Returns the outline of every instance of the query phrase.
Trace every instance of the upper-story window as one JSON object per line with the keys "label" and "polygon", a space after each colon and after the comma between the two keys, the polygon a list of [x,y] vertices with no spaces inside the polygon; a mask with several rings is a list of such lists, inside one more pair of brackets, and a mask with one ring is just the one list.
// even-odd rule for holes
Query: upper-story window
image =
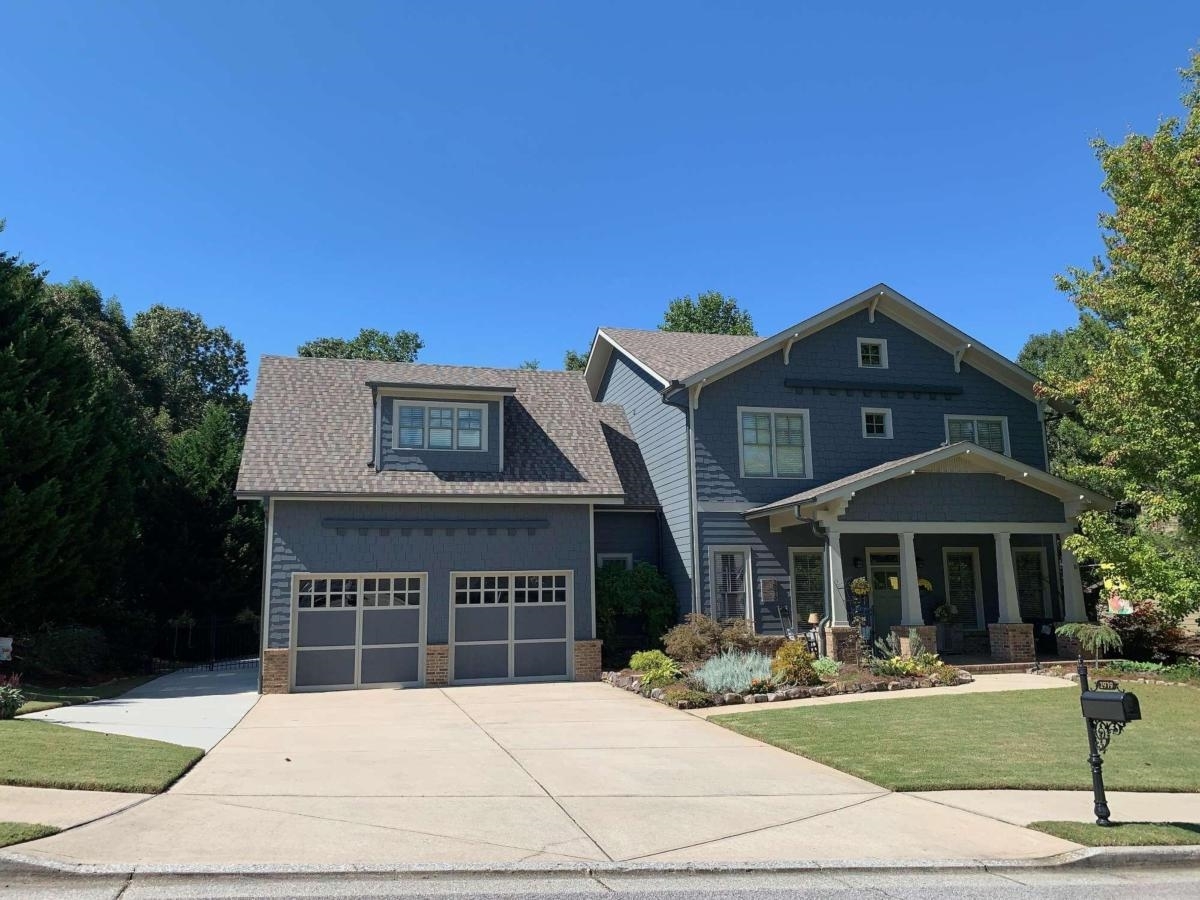
{"label": "upper-story window", "polygon": [[888,362],[887,341],[883,339],[860,338],[857,339],[858,355],[858,365],[862,368],[888,368]]}
{"label": "upper-story window", "polygon": [[740,440],[741,472],[743,477],[811,478],[811,455],[808,411],[792,409],[738,408]]}
{"label": "upper-story window", "polygon": [[992,451],[1006,455],[1011,455],[1009,441],[1007,416],[981,416],[947,415],[945,418],[947,443],[953,443],[963,441],[970,441]]}
{"label": "upper-story window", "polygon": [[486,406],[481,404],[467,404],[417,401],[396,399],[394,403],[392,442],[393,447],[409,449],[464,450],[487,450],[486,417]]}
{"label": "upper-story window", "polygon": [[891,439],[893,435],[891,410],[887,408],[861,408],[863,437],[870,438]]}

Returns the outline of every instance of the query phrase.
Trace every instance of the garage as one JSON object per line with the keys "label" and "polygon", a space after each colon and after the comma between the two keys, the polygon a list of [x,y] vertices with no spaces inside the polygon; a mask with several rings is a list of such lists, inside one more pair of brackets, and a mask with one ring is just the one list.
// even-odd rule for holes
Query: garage
{"label": "garage", "polygon": [[568,570],[550,571],[484,572],[452,572],[449,637],[449,678],[455,684],[562,680],[570,677],[573,627],[573,573]]}
{"label": "garage", "polygon": [[425,619],[428,577],[424,572],[298,573],[292,577],[294,622],[292,687],[296,690],[319,690],[395,686],[416,686],[423,683]]}

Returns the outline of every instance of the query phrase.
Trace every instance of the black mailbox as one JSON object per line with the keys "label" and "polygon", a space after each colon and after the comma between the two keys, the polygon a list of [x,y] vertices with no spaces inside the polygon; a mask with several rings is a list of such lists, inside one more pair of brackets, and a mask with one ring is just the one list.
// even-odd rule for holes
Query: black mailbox
{"label": "black mailbox", "polygon": [[1135,694],[1118,690],[1088,690],[1081,693],[1082,714],[1086,719],[1118,723],[1125,723],[1141,719],[1139,702]]}

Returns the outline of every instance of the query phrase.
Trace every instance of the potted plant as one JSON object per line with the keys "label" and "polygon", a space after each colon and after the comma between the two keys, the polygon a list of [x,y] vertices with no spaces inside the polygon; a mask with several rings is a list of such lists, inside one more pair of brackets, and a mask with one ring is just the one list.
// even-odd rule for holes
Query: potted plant
{"label": "potted plant", "polygon": [[947,599],[934,609],[934,617],[936,622],[937,640],[938,651],[945,653],[957,653],[962,651],[963,635],[962,626],[953,620],[958,612],[957,607]]}

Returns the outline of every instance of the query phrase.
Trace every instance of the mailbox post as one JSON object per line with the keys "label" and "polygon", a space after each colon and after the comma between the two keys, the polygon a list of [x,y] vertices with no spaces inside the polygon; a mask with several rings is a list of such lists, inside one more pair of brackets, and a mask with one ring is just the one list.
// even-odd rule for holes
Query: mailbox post
{"label": "mailbox post", "polygon": [[1077,668],[1081,692],[1081,709],[1086,725],[1089,743],[1089,763],[1091,767],[1094,798],[1094,810],[1097,826],[1111,826],[1110,813],[1105,794],[1102,770],[1102,754],[1106,749],[1112,737],[1122,731],[1127,723],[1141,718],[1139,703],[1135,694],[1119,690],[1116,681],[1098,680],[1095,691],[1089,688],[1087,669],[1081,654]]}

